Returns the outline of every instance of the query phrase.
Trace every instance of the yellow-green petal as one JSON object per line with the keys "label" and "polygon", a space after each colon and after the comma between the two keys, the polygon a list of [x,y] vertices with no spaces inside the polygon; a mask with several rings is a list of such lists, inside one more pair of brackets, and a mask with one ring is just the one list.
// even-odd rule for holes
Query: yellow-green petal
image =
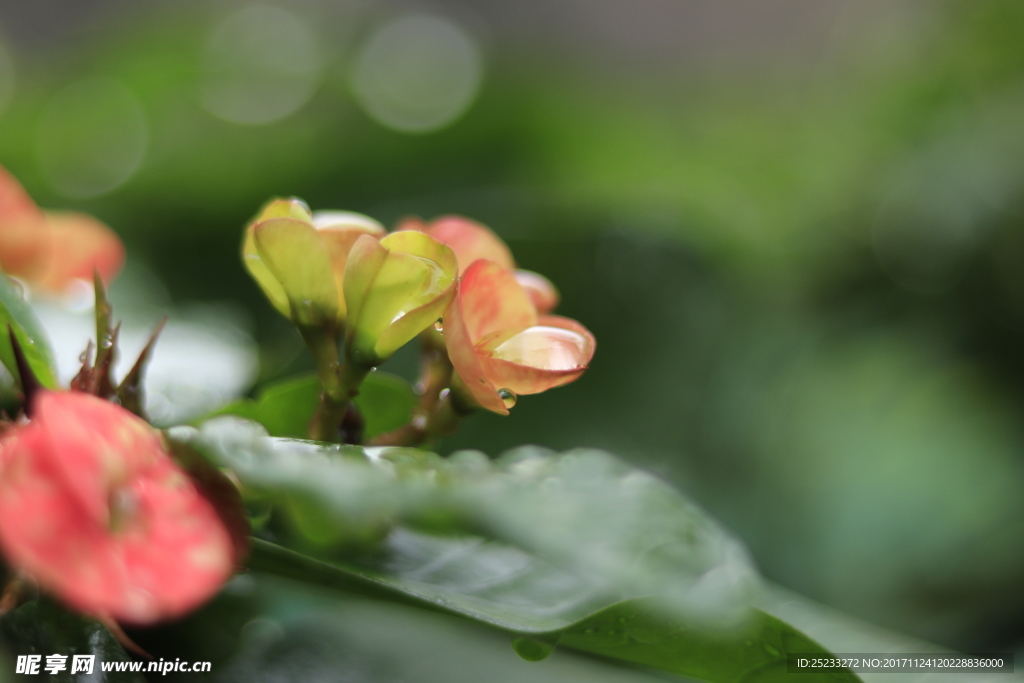
{"label": "yellow-green petal", "polygon": [[290,304],[292,321],[300,325],[322,326],[335,324],[339,317],[339,301],[327,248],[310,222],[292,218],[273,218],[256,224],[253,230],[256,248],[261,260],[283,289]]}
{"label": "yellow-green petal", "polygon": [[268,202],[261,209],[255,222],[260,222],[274,218],[292,218],[309,222],[312,222],[312,215],[308,206],[304,201],[294,197],[286,199],[273,199]]}
{"label": "yellow-green petal", "polygon": [[291,318],[291,309],[287,295],[281,285],[263,262],[257,250],[252,226],[246,230],[242,252],[243,264],[262,290],[272,305],[285,317]]}
{"label": "yellow-green petal", "polygon": [[442,316],[453,294],[458,267],[455,256],[451,249],[424,234],[409,231],[392,234],[379,241],[369,236],[361,237],[351,249],[344,285],[349,317],[348,355],[364,364],[378,364]]}

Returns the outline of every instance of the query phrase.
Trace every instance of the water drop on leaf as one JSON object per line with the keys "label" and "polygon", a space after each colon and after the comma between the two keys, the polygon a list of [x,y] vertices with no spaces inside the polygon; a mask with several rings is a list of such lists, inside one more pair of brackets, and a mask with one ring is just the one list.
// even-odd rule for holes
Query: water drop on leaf
{"label": "water drop on leaf", "polygon": [[529,637],[514,637],[512,641],[513,650],[523,659],[527,661],[540,661],[548,657],[552,653],[555,648],[556,643],[552,641],[547,641]]}

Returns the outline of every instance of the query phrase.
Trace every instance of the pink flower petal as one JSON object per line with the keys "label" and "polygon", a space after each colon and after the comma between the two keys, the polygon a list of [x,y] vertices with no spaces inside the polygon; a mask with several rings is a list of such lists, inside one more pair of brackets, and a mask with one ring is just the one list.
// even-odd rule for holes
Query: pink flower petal
{"label": "pink flower petal", "polygon": [[[454,369],[475,401],[484,408],[493,412],[507,415],[509,412],[497,392],[497,388],[487,379],[483,366],[474,346],[463,313],[461,291],[464,279],[458,283],[455,296],[444,317],[443,333],[448,355]],[[476,263],[487,263],[482,260]]]}
{"label": "pink flower petal", "polygon": [[123,245],[118,237],[110,228],[91,216],[70,212],[43,212],[32,200],[15,178],[0,165],[0,266],[9,274],[24,278],[30,284],[49,294],[63,294],[75,280],[91,281],[95,270],[107,284],[117,275],[123,265],[125,254]]}
{"label": "pink flower petal", "polygon": [[513,335],[536,324],[537,313],[529,296],[509,271],[496,262],[478,259],[462,275],[458,294],[463,318],[475,348],[491,350]]}
{"label": "pink flower petal", "polygon": [[566,384],[578,378],[587,367],[595,351],[596,343],[592,334],[576,321],[556,316],[545,316],[540,319],[537,324],[511,337],[486,355],[480,354],[480,361],[487,379],[496,387],[509,389],[517,394],[533,394]]}
{"label": "pink flower petal", "polygon": [[541,274],[530,271],[520,269],[513,272],[514,276],[518,283],[527,291],[539,315],[544,315],[550,313],[558,305],[560,298],[558,291],[550,280]]}
{"label": "pink flower petal", "polygon": [[11,565],[33,576],[44,587],[75,608],[93,614],[108,614],[122,621],[145,623],[180,615],[206,601],[231,574],[235,560],[232,539],[211,503],[202,497],[190,479],[162,449],[157,433],[141,420],[120,407],[85,394],[45,392],[34,402],[34,420],[9,432],[0,443],[0,546]]}

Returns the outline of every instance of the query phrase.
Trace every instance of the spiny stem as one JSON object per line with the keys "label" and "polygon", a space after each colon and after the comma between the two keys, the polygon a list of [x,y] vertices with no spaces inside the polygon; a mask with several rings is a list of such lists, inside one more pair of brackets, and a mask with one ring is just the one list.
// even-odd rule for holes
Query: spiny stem
{"label": "spiny stem", "polygon": [[94,270],[93,276],[95,299],[96,345],[96,359],[93,367],[102,367],[110,354],[115,350],[111,339],[112,335],[111,323],[112,309],[108,299],[106,289],[98,271]]}
{"label": "spiny stem", "polygon": [[8,335],[19,376],[26,414],[30,414],[34,396],[43,388],[41,383],[35,375],[25,355],[12,324],[8,323]]}

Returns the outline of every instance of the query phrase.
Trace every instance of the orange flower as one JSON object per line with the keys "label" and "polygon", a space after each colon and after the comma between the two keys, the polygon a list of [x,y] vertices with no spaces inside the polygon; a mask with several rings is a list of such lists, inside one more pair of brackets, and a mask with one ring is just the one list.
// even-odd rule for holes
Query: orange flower
{"label": "orange flower", "polygon": [[594,353],[596,342],[590,332],[574,320],[557,316],[539,316],[529,294],[509,271],[493,261],[477,260],[466,269],[458,284],[455,297],[444,318],[444,337],[452,365],[471,396],[481,406],[496,413],[507,414],[517,395],[538,393],[574,381],[583,373]]}
{"label": "orange flower", "polygon": [[95,270],[105,282],[109,283],[121,269],[125,256],[124,248],[119,238],[111,229],[93,217],[81,213],[44,211],[37,206],[14,177],[0,165],[0,266],[6,273],[23,279],[31,286],[47,294],[58,295],[65,293],[72,283],[79,280],[91,281]]}
{"label": "orange flower", "polygon": [[212,505],[164,449],[158,432],[123,408],[85,393],[42,391],[33,400],[32,421],[12,428],[0,441],[0,545],[8,562],[76,609],[133,623],[147,623],[184,614],[210,598],[232,573],[236,557],[231,535]]}
{"label": "orange flower", "polygon": [[427,223],[418,218],[407,218],[400,223],[396,230],[416,230],[427,234],[450,247],[455,252],[461,275],[477,260],[484,259],[492,261],[506,269],[514,272],[515,277],[526,290],[538,313],[542,315],[551,312],[559,302],[559,292],[547,278],[533,271],[518,270],[509,247],[491,230],[482,224],[460,216],[444,216]]}

